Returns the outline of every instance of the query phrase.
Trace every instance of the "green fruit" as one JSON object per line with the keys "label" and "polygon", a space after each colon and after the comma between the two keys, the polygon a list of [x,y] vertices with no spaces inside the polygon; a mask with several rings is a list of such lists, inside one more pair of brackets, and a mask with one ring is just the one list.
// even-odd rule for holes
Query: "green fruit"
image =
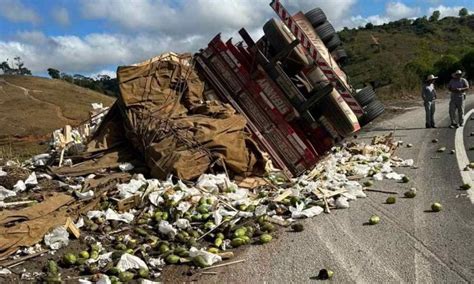
{"label": "green fruit", "polygon": [[204,213],[206,214],[202,214],[202,220],[206,220],[210,218],[212,215],[211,213]]}
{"label": "green fruit", "polygon": [[292,224],[291,228],[296,232],[300,232],[304,230],[304,226],[303,225],[299,223],[294,223],[296,224]]}
{"label": "green fruit", "polygon": [[201,205],[197,207],[196,211],[201,214],[204,214],[209,213],[208,206],[206,205]]}
{"label": "green fruit", "polygon": [[374,225],[379,223],[380,222],[380,218],[378,216],[374,215],[370,217],[369,222],[370,225]]}
{"label": "green fruit", "polygon": [[169,216],[168,212],[163,212],[162,216],[162,220],[168,220]]}
{"label": "green fruit", "polygon": [[165,259],[166,263],[171,264],[177,264],[179,262],[180,258],[179,256],[172,254],[168,255]]}
{"label": "green fruit", "polygon": [[370,181],[365,181],[364,184],[364,186],[369,187],[373,185],[373,182],[369,180]]}
{"label": "green fruit", "polygon": [[214,245],[217,247],[220,247],[222,245],[223,241],[224,240],[220,238],[216,238],[214,241]]}
{"label": "green fruit", "polygon": [[205,223],[204,226],[205,229],[209,230],[215,227],[216,226],[213,221],[209,221]]}
{"label": "green fruit", "polygon": [[469,184],[464,184],[460,186],[460,189],[465,190],[467,190],[471,188],[471,185]]}
{"label": "green fruit", "polygon": [[125,253],[132,254],[133,256],[134,252],[134,249],[130,248],[126,250]]}
{"label": "green fruit", "polygon": [[216,236],[216,238],[225,239],[225,237],[223,233],[217,233]]}
{"label": "green fruit", "polygon": [[257,218],[257,222],[261,225],[264,225],[266,223],[267,217],[266,215],[262,215]]}
{"label": "green fruit", "polygon": [[138,271],[138,275],[142,278],[148,278],[149,276],[149,270],[145,268],[140,268]]}
{"label": "green fruit", "polygon": [[191,219],[193,222],[197,222],[202,220],[202,215],[198,213],[196,214],[195,214],[191,216]]}
{"label": "green fruit", "polygon": [[237,237],[241,237],[245,235],[247,230],[245,227],[243,227],[238,229],[234,232],[234,236]]}
{"label": "green fruit", "polygon": [[119,277],[120,281],[125,282],[131,281],[134,277],[134,274],[130,272],[126,271],[124,271],[119,273]]}
{"label": "green fruit", "polygon": [[260,237],[260,242],[263,244],[270,242],[272,240],[272,236],[269,234],[262,234]]}
{"label": "green fruit", "polygon": [[405,176],[402,177],[402,182],[404,183],[408,183],[410,181],[409,177]]}
{"label": "green fruit", "polygon": [[232,238],[231,245],[233,247],[238,247],[245,244],[245,240],[241,238],[234,238],[233,240]]}
{"label": "green fruit", "polygon": [[73,265],[75,264],[77,260],[76,256],[72,253],[68,253],[63,256],[63,262],[68,265]]}
{"label": "green fruit", "polygon": [[442,206],[441,204],[436,202],[435,204],[434,202],[431,206],[432,211],[434,212],[438,212],[442,210]]}
{"label": "green fruit", "polygon": [[127,249],[127,246],[123,243],[118,243],[115,247],[116,250],[123,250],[123,251]]}
{"label": "green fruit", "polygon": [[256,206],[254,205],[249,205],[246,210],[248,212],[254,212],[256,208]]}
{"label": "green fruit", "polygon": [[387,198],[386,201],[387,204],[392,204],[396,203],[396,197],[391,196]]}
{"label": "green fruit", "polygon": [[440,140],[436,139],[432,139],[433,144],[434,143],[436,143]]}
{"label": "green fruit", "polygon": [[412,198],[416,197],[416,191],[412,190],[410,190],[406,192],[405,191],[404,196],[407,198]]}
{"label": "green fruit", "polygon": [[239,210],[242,211],[246,211],[248,206],[244,204],[240,204],[238,207]]}
{"label": "green fruit", "polygon": [[95,250],[93,250],[90,255],[90,258],[95,259],[97,259],[99,256],[99,252]]}
{"label": "green fruit", "polygon": [[145,237],[149,235],[149,233],[145,230],[142,228],[135,228],[135,232],[141,236],[145,236]]}
{"label": "green fruit", "polygon": [[159,248],[160,253],[162,253],[162,254],[167,252],[171,250],[170,249],[168,245],[166,244],[161,244]]}
{"label": "green fruit", "polygon": [[88,259],[90,256],[88,251],[81,251],[79,254],[80,257],[83,258]]}
{"label": "green fruit", "polygon": [[249,244],[251,240],[249,239],[251,238],[246,235],[239,237],[244,240],[245,244]]}
{"label": "green fruit", "polygon": [[275,230],[275,226],[271,223],[269,222],[265,222],[261,228],[262,231],[271,232],[273,232]]}
{"label": "green fruit", "polygon": [[156,212],[155,213],[153,217],[156,222],[158,222],[162,220],[162,218],[163,212],[158,211]]}
{"label": "green fruit", "polygon": [[203,268],[211,266],[206,263],[205,258],[201,255],[199,255],[193,258],[193,263],[198,267]]}
{"label": "green fruit", "polygon": [[219,249],[212,247],[208,249],[208,252],[215,254],[218,254],[219,253]]}
{"label": "green fruit", "polygon": [[51,274],[58,274],[58,267],[56,262],[52,260],[49,260],[47,263],[47,271]]}

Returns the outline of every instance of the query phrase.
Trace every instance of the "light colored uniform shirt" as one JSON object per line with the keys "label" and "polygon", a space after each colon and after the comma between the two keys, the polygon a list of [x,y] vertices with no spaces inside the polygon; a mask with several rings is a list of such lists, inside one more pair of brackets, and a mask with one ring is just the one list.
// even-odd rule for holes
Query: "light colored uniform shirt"
{"label": "light colored uniform shirt", "polygon": [[424,101],[432,101],[436,99],[436,91],[433,83],[428,85],[424,85],[422,89],[422,97]]}
{"label": "light colored uniform shirt", "polygon": [[[451,90],[451,89],[464,88],[469,88],[469,84],[467,80],[464,78],[462,78],[458,79],[454,78],[452,79],[451,79],[448,85],[448,89]],[[455,91],[451,91],[451,96],[454,97],[461,97],[466,94],[466,91],[459,92]]]}

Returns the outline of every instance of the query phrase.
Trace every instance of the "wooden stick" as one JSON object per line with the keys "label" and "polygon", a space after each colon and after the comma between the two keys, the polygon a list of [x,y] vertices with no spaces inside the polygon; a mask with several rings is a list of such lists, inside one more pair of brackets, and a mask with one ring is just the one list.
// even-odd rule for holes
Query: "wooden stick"
{"label": "wooden stick", "polygon": [[7,267],[18,263],[35,257],[45,253],[49,251],[47,249],[36,253],[35,253],[9,261],[4,263],[0,263],[1,266],[3,266]]}
{"label": "wooden stick", "polygon": [[388,191],[383,190],[371,189],[367,188],[364,190],[372,192],[376,192],[390,194],[398,194],[398,192]]}
{"label": "wooden stick", "polygon": [[224,223],[226,223],[226,221],[221,222],[218,226],[217,224],[216,226],[205,233],[198,238],[197,241],[201,240],[201,239],[216,229],[221,225]]}
{"label": "wooden stick", "polygon": [[245,259],[241,260],[240,260],[229,262],[222,264],[209,267],[205,268],[202,269],[205,270],[216,268],[222,267],[235,264],[240,263],[246,261]]}
{"label": "wooden stick", "polygon": [[0,208],[4,208],[12,206],[21,205],[23,205],[33,203],[37,201],[35,200],[29,200],[27,201],[22,201],[12,202],[6,203],[0,202]]}
{"label": "wooden stick", "polygon": [[203,272],[201,272],[201,274],[206,275],[216,275],[219,273],[215,272],[205,271]]}

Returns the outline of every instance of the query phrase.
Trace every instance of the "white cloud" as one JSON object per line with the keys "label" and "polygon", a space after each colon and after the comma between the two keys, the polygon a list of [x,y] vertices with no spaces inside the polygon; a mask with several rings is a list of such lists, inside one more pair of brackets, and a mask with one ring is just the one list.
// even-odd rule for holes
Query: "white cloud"
{"label": "white cloud", "polygon": [[0,15],[10,21],[15,22],[27,22],[35,24],[39,23],[41,20],[40,16],[32,9],[26,6],[19,0],[0,0]]}
{"label": "white cloud", "polygon": [[[432,15],[433,12],[437,10],[440,11],[440,17],[442,18],[450,16],[457,16],[459,15],[459,11],[464,7],[458,6],[454,6],[450,7],[442,5],[437,6],[439,7],[433,7],[428,9],[428,16]],[[472,11],[469,12],[472,13]]]}
{"label": "white cloud", "polygon": [[196,37],[184,37],[177,40],[165,36],[159,37],[144,33],[133,35],[98,33],[88,35],[84,37],[72,36],[58,36],[48,37],[37,31],[31,32],[22,32],[17,35],[16,40],[8,41],[0,41],[0,58],[12,58],[19,55],[24,61],[26,66],[35,74],[44,73],[47,68],[52,67],[68,73],[90,74],[106,68],[139,62],[166,51],[171,50],[178,52],[191,51],[197,51],[203,39]]}
{"label": "white cloud", "polygon": [[403,18],[410,18],[418,16],[421,12],[421,9],[418,7],[410,7],[401,2],[389,2],[386,7],[386,16],[392,20],[397,20]]}
{"label": "white cloud", "polygon": [[59,24],[63,26],[67,26],[70,24],[70,20],[68,11],[66,8],[62,7],[56,7],[58,8],[54,8],[51,12],[51,14],[54,20]]}

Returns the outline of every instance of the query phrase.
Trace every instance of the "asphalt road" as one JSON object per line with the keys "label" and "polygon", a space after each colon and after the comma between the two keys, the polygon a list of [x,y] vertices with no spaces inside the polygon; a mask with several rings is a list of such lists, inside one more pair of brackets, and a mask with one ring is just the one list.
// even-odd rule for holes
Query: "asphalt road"
{"label": "asphalt road", "polygon": [[[323,214],[303,221],[305,229],[302,233],[281,232],[273,242],[264,246],[247,246],[239,252],[234,260],[245,259],[245,262],[213,270],[217,275],[196,275],[189,277],[178,277],[177,273],[185,272],[186,268],[165,270],[163,274],[165,282],[197,280],[208,283],[263,283],[302,283],[311,282],[321,268],[328,268],[336,272],[332,281],[347,283],[397,283],[401,282],[438,283],[453,283],[474,282],[474,206],[465,191],[458,190],[462,182],[455,154],[450,154],[449,150],[454,149],[454,129],[449,129],[448,100],[440,100],[437,105],[436,118],[438,129],[424,129],[424,108],[418,107],[403,114],[375,124],[361,134],[358,139],[362,140],[391,131],[402,141],[413,144],[413,148],[401,147],[396,153],[400,158],[414,158],[417,169],[403,168],[396,171],[408,175],[412,180],[407,184],[385,181],[376,182],[375,188],[400,192],[397,203],[393,205],[384,204],[387,194],[370,192],[368,198],[351,202],[351,208],[343,210],[332,210],[331,214]],[[415,199],[403,199],[403,193],[412,186],[419,190]],[[375,226],[364,225],[373,213],[381,216],[381,223]],[[445,209],[438,213],[429,212],[432,202],[441,202]],[[464,130],[465,136],[474,131],[474,120],[468,120]],[[466,148],[474,144],[474,137],[465,137]],[[474,99],[468,99],[466,111],[474,107]],[[437,149],[444,146],[448,149],[445,153],[437,153]],[[474,151],[468,151],[469,158],[474,161]],[[438,143],[431,143],[433,138],[439,139]]]}

